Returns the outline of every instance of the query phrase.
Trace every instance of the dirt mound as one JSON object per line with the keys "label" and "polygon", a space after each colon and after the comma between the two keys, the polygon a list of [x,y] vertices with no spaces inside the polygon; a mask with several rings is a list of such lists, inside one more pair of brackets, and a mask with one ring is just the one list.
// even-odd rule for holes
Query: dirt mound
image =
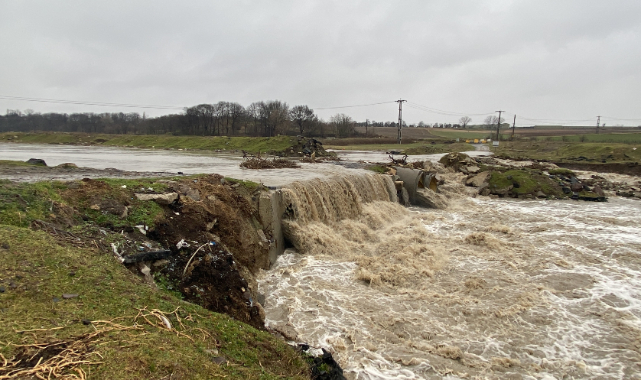
{"label": "dirt mound", "polygon": [[312,138],[306,138],[298,135],[297,143],[289,148],[284,150],[281,155],[290,157],[295,156],[300,157],[307,156],[311,156],[313,153],[315,157],[333,156],[334,154],[325,150],[322,142]]}
{"label": "dirt mound", "polygon": [[[86,240],[102,251],[110,252],[130,266],[132,271],[144,273],[147,282],[182,293],[184,298],[214,311],[224,313],[258,328],[264,328],[262,307],[256,302],[257,292],[254,276],[258,271],[269,267],[269,250],[271,234],[268,230],[263,231],[256,203],[263,188],[253,183],[227,180],[218,174],[172,180],[149,180],[125,185],[90,179],[68,183],[60,193],[64,203],[52,202],[50,219],[35,226],[46,231],[57,231],[58,235],[74,240]],[[148,252],[171,250],[161,259],[140,262],[136,257]],[[74,225],[83,226],[68,237],[60,233],[61,228],[68,228]],[[163,198],[162,194],[172,194],[171,198]]]}
{"label": "dirt mound", "polygon": [[264,312],[260,304],[256,303],[249,288],[249,284],[240,273],[233,254],[217,243],[211,243],[198,247],[190,247],[193,249],[183,249],[171,259],[171,263],[161,272],[177,283],[180,291],[186,300],[200,305],[210,310],[230,315],[239,320],[260,329],[264,329]]}
{"label": "dirt mound", "polygon": [[252,202],[253,191],[238,184],[233,184],[218,175],[212,175],[195,180],[171,181],[166,183],[170,190],[179,193],[178,199],[166,207],[164,219],[156,223],[156,227],[148,233],[149,237],[160,242],[174,253],[169,264],[158,272],[175,284],[187,299],[209,309],[230,315],[255,327],[264,328],[262,307],[256,302],[257,294],[254,275],[260,269],[268,269],[269,232],[261,229],[260,218]]}
{"label": "dirt mound", "polygon": [[249,169],[267,169],[290,168],[299,168],[300,166],[295,162],[285,159],[279,159],[275,158],[271,160],[259,158],[253,157],[255,158],[250,158],[244,161],[240,164],[241,167]]}
{"label": "dirt mound", "polygon": [[459,172],[461,168],[470,165],[476,165],[476,162],[467,155],[463,153],[451,153],[442,157],[439,162],[446,167],[450,167]]}

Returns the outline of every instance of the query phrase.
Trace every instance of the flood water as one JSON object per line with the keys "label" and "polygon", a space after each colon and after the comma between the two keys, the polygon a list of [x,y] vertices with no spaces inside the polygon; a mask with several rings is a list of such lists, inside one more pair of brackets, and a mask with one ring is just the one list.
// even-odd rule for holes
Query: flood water
{"label": "flood water", "polygon": [[[55,166],[64,163],[73,163],[80,167],[99,169],[113,168],[126,171],[180,173],[187,174],[214,173],[233,178],[258,182],[268,186],[281,186],[296,180],[306,180],[314,178],[329,176],[349,170],[333,164],[313,164],[301,163],[301,169],[280,169],[258,170],[243,169],[239,166],[243,159],[239,154],[201,151],[184,151],[92,146],[81,146],[61,145],[0,143],[0,160],[14,160],[25,161],[31,158],[37,158],[44,159],[48,166]],[[21,180],[12,176],[12,180]]]}
{"label": "flood water", "polygon": [[565,201],[522,201],[461,197],[447,210],[397,209],[379,204],[364,207],[363,218],[338,223],[331,228],[310,224],[301,235],[317,244],[303,255],[289,249],[260,280],[260,290],[266,294],[267,325],[316,347],[324,347],[335,354],[350,379],[461,379],[465,378],[526,379],[640,379],[641,368],[641,202],[617,198],[604,203]]}
{"label": "flood water", "polygon": [[[116,147],[37,144],[0,143],[0,160],[12,160],[25,161],[31,158],[41,158],[50,166],[56,166],[63,163],[73,163],[80,167],[99,169],[113,168],[127,171],[176,173],[181,172],[185,174],[214,173],[234,178],[262,183],[267,186],[281,186],[295,181],[308,180],[314,178],[325,178],[330,176],[359,170],[329,163],[319,163],[315,164],[301,163],[301,169],[279,169],[257,170],[244,169],[239,166],[243,159],[241,155],[233,153],[218,152],[128,148]],[[336,151],[343,163],[362,161],[369,162],[389,162],[388,156],[385,152],[369,151]],[[438,161],[444,154],[410,156],[410,161],[427,160]],[[473,155],[487,155],[489,152],[467,152]],[[19,177],[6,177],[12,180],[24,180]],[[51,177],[41,179],[60,179]]]}

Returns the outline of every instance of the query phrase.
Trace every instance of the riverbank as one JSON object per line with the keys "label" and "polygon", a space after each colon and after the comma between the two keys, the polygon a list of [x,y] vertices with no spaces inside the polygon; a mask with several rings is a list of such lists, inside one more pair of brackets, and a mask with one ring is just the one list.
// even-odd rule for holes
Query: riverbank
{"label": "riverbank", "polygon": [[176,150],[233,151],[244,151],[255,154],[262,153],[270,154],[282,152],[291,147],[297,145],[298,141],[295,137],[286,136],[268,137],[238,137],[216,136],[184,136],[162,135],[130,135],[96,134],[61,132],[50,133],[42,132],[29,133],[8,132],[0,134],[0,142],[24,143],[33,144],[50,144],[96,146],[131,147]]}
{"label": "riverbank", "polygon": [[[0,182],[0,295],[3,307],[0,317],[0,340],[7,343],[0,352],[9,360],[1,369],[3,375],[19,369],[33,375],[57,363],[57,373],[84,373],[90,378],[161,378],[171,376],[190,378],[309,378],[309,370],[301,355],[264,330],[263,314],[253,277],[257,270],[268,267],[269,233],[263,228],[253,199],[265,189],[258,184],[228,179],[213,175],[139,179],[123,178],[58,182],[17,183],[4,180]],[[55,347],[68,348],[74,352],[60,350]]]}
{"label": "riverbank", "polygon": [[492,149],[496,157],[515,160],[535,160],[549,162],[568,169],[585,170],[635,175],[641,175],[641,144],[630,144],[610,142],[606,143],[576,142],[529,140],[519,140],[515,141],[501,141],[500,146]]}

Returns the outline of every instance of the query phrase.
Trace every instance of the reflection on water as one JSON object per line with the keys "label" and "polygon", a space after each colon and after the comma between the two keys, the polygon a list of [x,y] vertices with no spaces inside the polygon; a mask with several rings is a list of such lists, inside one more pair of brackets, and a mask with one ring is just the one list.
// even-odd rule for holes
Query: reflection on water
{"label": "reflection on water", "polygon": [[[267,325],[316,346],[332,349],[350,377],[359,379],[462,378],[560,379],[565,378],[610,379],[639,379],[641,354],[641,202],[615,198],[607,203],[591,203],[567,201],[514,201],[462,198],[448,210],[413,209],[394,212],[394,221],[376,227],[369,221],[376,220],[378,207],[364,210],[361,220],[345,221],[337,228],[322,229],[314,238],[321,249],[312,249],[305,256],[289,250],[260,280],[260,290],[266,294]],[[421,268],[435,269],[433,257],[445,258],[441,267],[417,277]],[[424,245],[421,252],[413,242]]]}

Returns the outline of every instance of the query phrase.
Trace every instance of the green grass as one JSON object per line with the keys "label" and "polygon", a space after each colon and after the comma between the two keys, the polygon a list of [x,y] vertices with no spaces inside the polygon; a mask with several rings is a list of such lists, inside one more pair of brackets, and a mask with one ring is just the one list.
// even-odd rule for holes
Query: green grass
{"label": "green grass", "polygon": [[24,167],[30,167],[35,165],[33,165],[23,161],[2,160],[0,160],[0,161],[0,166],[4,166],[17,167],[15,166]]}
{"label": "green grass", "polygon": [[559,141],[577,143],[581,142],[590,143],[606,143],[629,144],[641,144],[641,133],[637,132],[638,133],[630,133],[588,134],[575,135],[557,136],[542,136],[536,137],[536,140],[543,141]]}
{"label": "green grass", "polygon": [[53,206],[53,202],[63,202],[59,192],[65,188],[64,184],[56,181],[32,183],[15,183],[7,181],[3,181],[0,185],[0,223],[10,225],[26,227],[30,225],[33,220],[40,219],[47,219]]}
{"label": "green grass", "polygon": [[352,145],[340,146],[342,145],[326,145],[325,149],[344,150],[377,151],[400,151],[409,155],[424,154],[430,154],[456,152],[474,150],[474,147],[468,144],[463,143],[445,144],[440,143],[432,144],[424,142],[417,142],[409,144],[374,144]]}
{"label": "green grass", "polygon": [[[135,330],[109,332],[92,339],[88,344],[92,352],[87,359],[102,364],[81,366],[90,379],[174,378],[205,379],[217,378],[246,379],[308,378],[306,363],[298,354],[269,334],[176,298],[173,294],[152,288],[108,255],[91,250],[62,246],[45,233],[19,227],[0,225],[0,282],[6,291],[0,294],[0,329],[1,353],[9,359],[19,350],[13,345],[71,339],[103,329],[110,324],[96,322],[86,326],[81,320],[110,321],[125,326],[132,326],[139,309],[157,309],[168,313],[176,310],[184,325],[180,325],[176,315],[168,315],[172,324],[181,334],[148,324],[138,318],[139,328]],[[224,356],[231,365],[219,365],[212,362],[213,356]],[[63,299],[63,293],[77,293],[77,298]],[[18,331],[35,330],[24,334]]]}
{"label": "green grass", "polygon": [[493,171],[489,181],[489,187],[492,189],[505,189],[511,185],[514,186],[510,193],[518,195],[532,194],[541,191],[547,195],[562,196],[562,193],[556,184],[543,174],[534,171],[523,169],[508,170],[503,172],[499,171]]}
{"label": "green grass", "polygon": [[200,150],[243,150],[253,153],[278,152],[282,151],[296,143],[296,138],[287,136],[279,136],[270,138],[256,137],[194,136],[152,135],[118,135],[74,133],[26,133],[9,132],[0,134],[0,142],[7,141],[26,143],[57,144],[83,144],[128,147],[167,149]]}
{"label": "green grass", "polygon": [[248,191],[253,192],[257,189],[261,188],[263,185],[252,181],[244,180],[240,180],[228,177],[225,177],[225,180],[233,184],[239,184],[243,187],[247,189]]}
{"label": "green grass", "polygon": [[631,144],[611,143],[576,143],[557,141],[519,140],[521,141],[504,142],[497,148],[493,148],[495,154],[509,158],[545,160],[555,162],[575,162],[579,161],[601,163],[604,159],[607,163],[628,162],[641,162],[641,147],[637,148]]}
{"label": "green grass", "polygon": [[[490,138],[494,139],[496,135],[496,131],[484,130],[455,130],[457,131],[449,130],[442,130],[438,128],[432,128],[429,133],[439,136],[451,139],[459,138],[460,140],[471,139],[485,139]],[[504,132],[500,135],[507,138],[512,133],[508,134]]]}
{"label": "green grass", "polygon": [[371,165],[364,168],[366,169],[380,174],[384,174],[388,172],[388,168],[386,166],[380,165]]}
{"label": "green grass", "polygon": [[[105,184],[97,188],[92,187],[81,181],[69,188],[69,183],[56,181],[29,183],[15,183],[7,181],[0,183],[0,222],[9,225],[27,227],[35,220],[49,220],[52,216],[53,208],[62,205],[72,206],[77,209],[99,225],[107,225],[116,227],[133,226],[139,224],[153,226],[158,217],[163,214],[162,208],[156,203],[152,201],[139,201],[133,194],[143,188],[151,188],[158,192],[165,190],[167,186],[152,179],[103,179],[88,182],[94,184]],[[128,204],[129,208],[127,214],[124,218],[102,210],[95,210],[90,207],[99,202],[111,200],[121,204]],[[81,216],[75,215],[76,220]]]}
{"label": "green grass", "polygon": [[472,151],[476,149],[471,144],[463,143],[453,143],[451,144],[423,144],[419,146],[410,148],[405,150],[405,153],[409,155],[426,154],[448,153],[453,152],[457,152]]}

